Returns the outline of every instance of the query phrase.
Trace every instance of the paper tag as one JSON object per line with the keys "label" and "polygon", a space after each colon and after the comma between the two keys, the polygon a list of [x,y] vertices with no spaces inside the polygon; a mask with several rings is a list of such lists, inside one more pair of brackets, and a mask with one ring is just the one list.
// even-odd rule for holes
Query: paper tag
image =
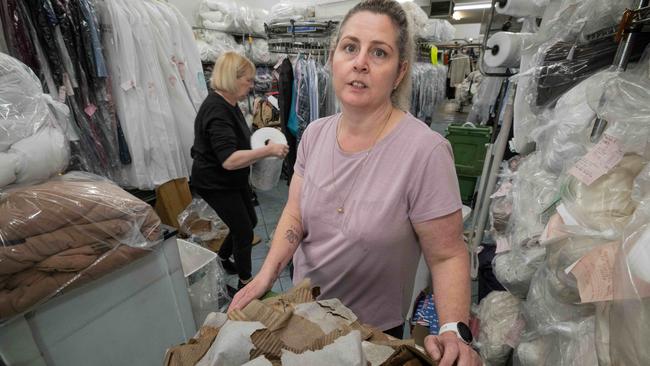
{"label": "paper tag", "polygon": [[490,196],[492,199],[505,196],[511,191],[513,186],[511,182],[504,182],[495,193]]}
{"label": "paper tag", "polygon": [[84,112],[90,117],[92,117],[97,110],[97,107],[93,104],[89,104],[89,105],[85,107]]}
{"label": "paper tag", "polygon": [[521,316],[519,316],[516,321],[506,335],[505,339],[505,343],[512,348],[516,348],[519,344],[521,335],[526,325],[524,318]]}
{"label": "paper tag", "polygon": [[496,247],[495,254],[506,252],[511,250],[511,245],[509,240],[507,237],[499,236],[496,239]]}
{"label": "paper tag", "polygon": [[280,65],[281,65],[284,60],[284,57],[281,57],[278,61],[274,66],[273,68],[274,70],[278,69]]}
{"label": "paper tag", "polygon": [[59,102],[64,103],[67,95],[66,90],[64,86],[60,86],[59,89],[57,98]]}
{"label": "paper tag", "polygon": [[569,173],[586,185],[590,185],[596,180],[608,172],[622,160],[624,153],[618,139],[608,134],[604,134],[600,141],[582,158],[569,170]]}
{"label": "paper tag", "polygon": [[581,226],[578,222],[567,209],[565,205],[561,204],[556,207],[557,214],[558,213],[559,214],[561,218],[565,225],[570,226]]}
{"label": "paper tag", "polygon": [[128,80],[121,84],[121,88],[125,91],[127,91],[132,88],[135,87],[135,81],[133,80]]}
{"label": "paper tag", "polygon": [[278,99],[276,97],[272,96],[267,96],[267,100],[273,105],[273,107],[279,110],[279,108]]}
{"label": "paper tag", "polygon": [[565,274],[570,274],[571,272],[580,261],[580,259],[578,259],[564,270]]}
{"label": "paper tag", "polygon": [[613,300],[613,274],[616,254],[621,242],[612,242],[594,249],[577,261],[572,267],[568,269],[575,277],[577,281],[581,302],[586,303],[602,301],[609,301]]}
{"label": "paper tag", "polygon": [[71,81],[68,74],[64,72],[63,77],[63,84],[66,89],[66,94],[69,95],[74,95],[74,89],[72,85]]}

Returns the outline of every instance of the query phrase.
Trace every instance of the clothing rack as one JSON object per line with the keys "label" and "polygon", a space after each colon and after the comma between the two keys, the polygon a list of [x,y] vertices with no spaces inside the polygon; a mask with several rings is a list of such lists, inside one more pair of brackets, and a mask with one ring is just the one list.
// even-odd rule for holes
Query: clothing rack
{"label": "clothing rack", "polygon": [[321,37],[329,37],[335,30],[338,24],[338,22],[330,20],[324,21],[297,21],[292,19],[284,22],[274,22],[269,24],[265,23],[264,26],[268,38],[283,38],[285,37],[298,38],[314,36]]}
{"label": "clothing rack", "polygon": [[225,33],[231,35],[235,37],[240,37],[243,39],[252,38],[263,39],[267,39],[267,36],[263,34],[248,33],[225,31],[209,28],[198,26],[192,26],[192,30],[200,30],[218,32]]}

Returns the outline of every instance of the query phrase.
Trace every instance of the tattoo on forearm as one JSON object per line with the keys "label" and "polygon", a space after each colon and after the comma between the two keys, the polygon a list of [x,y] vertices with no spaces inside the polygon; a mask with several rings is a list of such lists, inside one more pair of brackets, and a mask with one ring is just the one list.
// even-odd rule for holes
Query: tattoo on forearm
{"label": "tattoo on forearm", "polygon": [[301,236],[299,235],[300,231],[296,227],[292,225],[285,233],[284,237],[290,244],[294,245],[294,246],[298,244],[301,239]]}

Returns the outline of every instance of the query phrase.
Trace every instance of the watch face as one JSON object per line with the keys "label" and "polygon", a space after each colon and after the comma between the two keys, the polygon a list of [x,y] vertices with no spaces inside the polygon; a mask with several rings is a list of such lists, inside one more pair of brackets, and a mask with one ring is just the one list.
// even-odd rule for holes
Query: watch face
{"label": "watch face", "polygon": [[461,337],[465,342],[470,343],[472,342],[473,338],[470,328],[465,324],[461,322],[457,323],[457,328],[459,333]]}

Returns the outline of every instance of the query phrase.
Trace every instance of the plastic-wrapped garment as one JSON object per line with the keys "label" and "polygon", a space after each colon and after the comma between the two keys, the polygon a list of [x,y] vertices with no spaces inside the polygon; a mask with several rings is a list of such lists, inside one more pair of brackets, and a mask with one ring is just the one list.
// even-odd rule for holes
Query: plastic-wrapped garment
{"label": "plastic-wrapped garment", "polygon": [[447,67],[443,65],[435,65],[428,63],[422,63],[418,62],[413,65],[411,76],[412,81],[411,98],[411,105],[410,109],[411,113],[419,119],[429,124],[432,122],[432,118],[436,108],[445,99],[446,83]]}
{"label": "plastic-wrapped garment", "polygon": [[[121,184],[142,189],[151,189],[172,179],[189,176],[189,168],[183,143],[188,144],[187,134],[181,136],[177,129],[181,127],[174,119],[174,110],[178,103],[183,103],[185,110],[195,113],[191,105],[170,95],[167,90],[167,83],[179,84],[178,77],[174,80],[168,80],[163,72],[162,64],[176,66],[179,70],[184,69],[188,74],[186,86],[196,107],[198,97],[191,90],[199,90],[199,82],[195,64],[199,62],[197,54],[194,62],[187,62],[185,58],[176,60],[159,59],[157,47],[161,45],[154,31],[156,24],[165,24],[166,18],[153,24],[151,18],[159,15],[155,12],[149,11],[143,2],[136,1],[127,3],[123,0],[115,1],[98,1],[97,4],[102,24],[105,47],[118,114],[127,141],[131,149],[132,163],[123,169],[124,178]],[[181,35],[182,44],[187,43],[185,35],[189,31],[181,27],[184,31]],[[183,52],[186,56],[190,55],[183,44]],[[185,67],[181,68],[180,61],[185,62]],[[153,129],[157,130],[156,134],[148,133]]]}
{"label": "plastic-wrapped garment", "polygon": [[512,183],[514,173],[510,168],[510,162],[502,162],[499,174],[499,181],[495,193],[491,196],[492,200],[490,205],[489,218],[490,226],[494,233],[501,235],[505,235],[507,232],[508,223],[509,223],[513,208]]}
{"label": "plastic-wrapped garment", "polygon": [[[547,250],[547,287],[553,297],[562,302],[567,304],[580,303],[580,295],[578,291],[576,279],[572,274],[565,272],[569,267],[592,250],[600,246],[610,243],[609,239],[601,237],[595,237],[585,236],[580,233],[569,233],[569,234],[549,241],[545,243]],[[571,228],[566,228],[567,231],[571,231]]]}
{"label": "plastic-wrapped garment", "polygon": [[207,28],[223,31],[240,31],[242,30],[236,29],[235,22],[240,16],[239,12],[240,10],[238,5],[234,3],[216,0],[206,0],[201,3],[199,10],[199,16],[202,20],[202,25]]}
{"label": "plastic-wrapped garment", "polygon": [[223,53],[230,51],[234,51],[242,55],[246,53],[244,46],[237,43],[232,35],[217,31],[201,30],[195,32],[197,38],[196,42],[199,49],[201,60],[207,62],[213,62]]}
{"label": "plastic-wrapped garment", "polygon": [[[149,26],[153,29],[155,49],[157,51],[161,77],[167,81],[160,88],[167,91],[161,95],[167,98],[172,106],[171,110],[175,127],[168,132],[172,135],[176,135],[180,143],[180,147],[187,169],[191,170],[193,160],[191,156],[191,148],[194,142],[194,121],[197,111],[192,100],[188,94],[185,82],[185,64],[183,56],[184,52],[181,46],[180,34],[176,30],[181,28],[175,16],[168,5],[160,2],[145,2],[143,9],[149,14],[150,20]],[[193,77],[188,80],[193,82],[197,79]]]}
{"label": "plastic-wrapped garment", "polygon": [[521,301],[506,291],[493,291],[482,300],[479,305],[478,317],[480,321],[480,330],[477,341],[477,345],[480,351],[480,355],[487,366],[500,366],[505,365],[513,349],[507,343],[508,335],[515,326],[520,314],[520,309]]}
{"label": "plastic-wrapped garment", "polygon": [[61,111],[63,118],[67,117],[67,107],[53,100],[42,92],[40,82],[27,66],[7,55],[0,53],[0,178],[0,188],[12,183],[23,184],[32,184],[45,180],[67,168],[70,157],[67,134],[68,122],[65,118],[59,122],[56,118],[52,110]]}
{"label": "plastic-wrapped garment", "polygon": [[271,64],[272,60],[271,54],[269,50],[268,41],[264,39],[254,39],[250,47],[250,60],[257,65],[267,65]]}
{"label": "plastic-wrapped garment", "polygon": [[301,20],[313,16],[313,9],[306,5],[295,3],[280,2],[271,7],[269,18],[270,21],[288,20],[290,19],[297,20]]}
{"label": "plastic-wrapped garment", "polygon": [[179,214],[178,221],[180,226],[179,230],[181,234],[189,237],[191,241],[201,244],[216,239],[223,239],[229,234],[229,229],[212,208],[202,199],[193,199],[191,203]]}
{"label": "plastic-wrapped garment", "polygon": [[[637,155],[626,155],[617,166],[612,169],[609,173],[601,177],[588,186],[580,182],[575,177],[570,177],[562,193],[562,202],[571,218],[583,227],[600,232],[609,237],[617,238],[623,228],[627,223],[636,208],[636,203],[631,198],[634,180],[646,164],[645,160]],[[572,221],[565,218],[565,222]]]}
{"label": "plastic-wrapped garment", "polygon": [[542,233],[547,221],[544,211],[553,203],[559,192],[558,177],[539,168],[541,160],[541,154],[537,152],[526,157],[520,162],[513,181],[513,210],[509,229],[511,242],[515,245],[526,241],[527,239],[538,236]]}
{"label": "plastic-wrapped garment", "polygon": [[610,356],[614,365],[645,365],[650,364],[650,349],[647,343],[650,332],[647,325],[650,320],[650,299],[646,294],[650,293],[650,169],[647,165],[634,182],[634,191],[632,196],[637,204],[637,208],[631,220],[624,230],[622,245],[616,255],[613,277],[613,295],[615,300],[612,302],[609,314],[603,314],[604,321],[608,321],[610,325]]}
{"label": "plastic-wrapped garment", "polygon": [[203,62],[214,62],[218,58],[220,54],[217,48],[200,39],[196,39],[196,45],[199,51],[200,57]]}
{"label": "plastic-wrapped garment", "polygon": [[254,86],[255,91],[258,92],[263,93],[271,91],[273,89],[273,85],[274,79],[272,73],[272,69],[269,67],[257,67],[256,72]]}
{"label": "plastic-wrapped garment", "polygon": [[549,277],[556,275],[545,264],[537,272],[531,281],[529,293],[523,306],[527,331],[533,331],[564,322],[571,322],[584,317],[590,316],[595,314],[595,309],[593,304],[575,304],[565,302],[555,296]]}
{"label": "plastic-wrapped garment", "polygon": [[569,322],[557,323],[547,327],[540,329],[533,333],[525,334],[522,341],[515,350],[514,366],[593,366],[598,365],[594,335],[594,316],[579,317]]}
{"label": "plastic-wrapped garment", "polygon": [[113,183],[103,178],[84,173],[68,173],[39,185],[5,190],[0,196],[0,320],[23,312],[63,291],[98,278],[107,273],[146,254],[152,247],[161,241],[160,219],[149,205],[132,196]]}
{"label": "plastic-wrapped garment", "polygon": [[197,112],[208,94],[207,86],[203,78],[203,68],[200,56],[194,42],[195,38],[191,26],[184,15],[174,6],[169,5],[169,9],[175,16],[179,28],[171,30],[179,35],[180,46],[180,50],[177,51],[175,63],[183,80],[183,84],[187,90],[189,97],[192,101]]}
{"label": "plastic-wrapped garment", "polygon": [[468,116],[467,121],[476,124],[486,124],[491,115],[492,114],[496,115],[497,111],[493,110],[504,80],[506,78],[498,77],[488,77],[484,77],[477,90],[472,101],[472,108]]}
{"label": "plastic-wrapped garment", "polygon": [[589,105],[596,111],[598,116],[610,123],[606,133],[621,140],[624,152],[646,155],[647,137],[650,133],[650,108],[646,102],[650,97],[650,51],[646,50],[640,62],[636,65],[630,64],[626,71],[609,71],[604,73],[603,80],[599,88],[592,88],[587,90]]}
{"label": "plastic-wrapped garment", "polygon": [[[525,43],[521,54],[520,72],[516,77],[518,83],[514,115],[514,149],[522,154],[532,150],[531,131],[547,121],[539,117],[540,111],[555,101],[566,91],[598,70],[611,64],[617,46],[609,38],[587,42],[585,35],[617,24],[626,7],[633,8],[633,0],[616,1],[600,0],[583,1],[575,0],[558,0],[559,4],[551,4],[555,14],[545,14],[545,20],[536,35]],[[608,52],[610,58],[604,57],[603,51]]]}
{"label": "plastic-wrapped garment", "polygon": [[587,91],[594,89],[600,89],[604,73],[602,72],[591,77],[574,87],[560,98],[552,111],[548,111],[550,116],[547,123],[534,130],[532,134],[537,146],[542,156],[542,168],[556,174],[561,174],[569,169],[581,157],[585,155],[591,143],[589,142],[590,128],[596,115],[587,102]]}
{"label": "plastic-wrapped garment", "polygon": [[526,330],[515,352],[515,365],[527,366],[552,365],[581,365],[590,366],[598,364],[597,357],[595,335],[595,309],[593,304],[568,304],[556,298],[551,288],[549,278],[555,275],[544,265],[536,274],[532,282],[528,296],[523,306],[523,312],[526,323]]}
{"label": "plastic-wrapped garment", "polygon": [[231,32],[264,34],[264,30],[263,25],[269,13],[264,10],[253,9],[247,6],[241,5],[231,2],[219,0],[203,0],[199,8],[199,16],[204,27],[221,31]]}
{"label": "plastic-wrapped garment", "polygon": [[521,299],[525,299],[529,291],[531,281],[537,270],[543,264],[545,257],[545,249],[534,242],[529,245],[520,245],[507,252],[498,254],[494,257],[492,265],[495,276],[502,286],[515,296]]}
{"label": "plastic-wrapped garment", "polygon": [[446,20],[442,19],[427,19],[426,23],[417,31],[420,38],[440,43],[447,43],[453,40],[455,32],[454,26]]}
{"label": "plastic-wrapped garment", "polygon": [[5,54],[0,54],[0,152],[5,151],[14,143],[31,135],[44,126],[55,122],[42,95],[42,88],[39,80],[28,67],[12,57]]}
{"label": "plastic-wrapped garment", "polygon": [[5,51],[1,50],[2,44],[0,40],[0,52],[8,52],[37,72],[40,70],[40,64],[32,44],[32,40],[25,20],[25,15],[19,5],[17,0],[7,0],[0,3],[0,30],[4,30],[4,32],[0,31],[0,36],[4,41]]}

